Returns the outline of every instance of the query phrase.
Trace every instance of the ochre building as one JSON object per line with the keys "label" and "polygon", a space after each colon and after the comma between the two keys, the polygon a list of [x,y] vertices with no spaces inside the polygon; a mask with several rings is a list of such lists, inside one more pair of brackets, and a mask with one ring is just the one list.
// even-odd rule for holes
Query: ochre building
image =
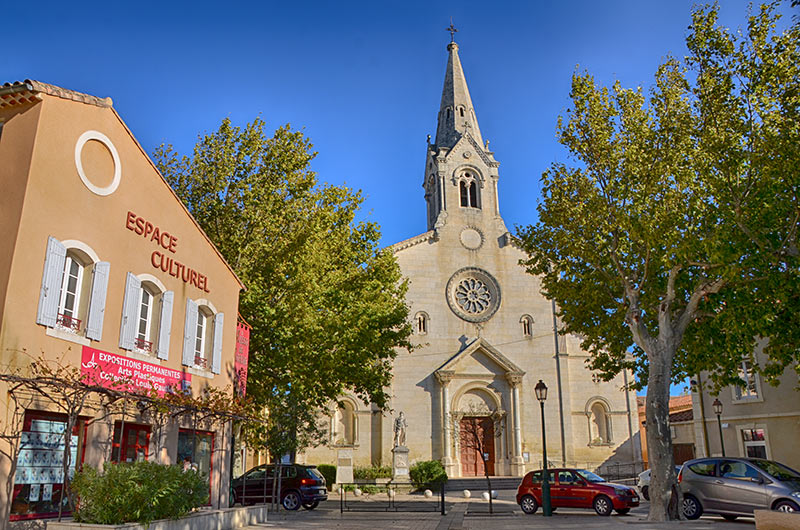
{"label": "ochre building", "polygon": [[[231,389],[234,384],[238,297],[243,286],[152,163],[108,100],[33,81],[0,85],[0,289],[0,363],[3,373],[27,373],[31,363],[74,368],[101,386],[121,379],[136,387],[162,393],[187,388],[196,396],[206,388]],[[0,409],[4,413],[3,434],[8,436],[14,414],[20,414],[20,431],[1,442],[0,481],[13,480],[13,488],[0,487],[0,505],[12,519],[52,516],[59,510],[65,444],[70,443],[70,473],[84,465],[99,467],[108,462],[147,460],[195,467],[208,476],[211,506],[227,506],[231,435],[225,422],[200,421],[187,415],[157,420],[143,403],[132,399],[110,411],[91,395],[72,432],[65,436],[67,417],[59,405],[45,395],[27,397],[15,390],[16,402],[7,392],[9,385],[0,387]]]}
{"label": "ochre building", "polygon": [[448,45],[448,59],[435,139],[427,144],[423,184],[428,231],[390,247],[409,281],[408,301],[415,331],[414,342],[422,346],[412,352],[399,351],[394,366],[390,415],[383,414],[351,396],[344,396],[330,411],[330,446],[308,450],[304,458],[310,463],[351,461],[355,466],[391,465],[394,419],[403,411],[408,423],[406,442],[410,461],[441,460],[450,477],[483,475],[485,463],[465,437],[467,426],[478,424],[486,431],[484,454],[490,474],[519,476],[542,465],[542,428],[539,403],[534,397],[534,387],[540,379],[550,388],[545,405],[548,461],[602,470],[612,463],[626,464],[633,473],[633,461],[641,461],[639,444],[631,441],[636,425],[635,393],[624,391],[625,375],[605,383],[586,369],[587,353],[580,348],[580,340],[575,336],[559,337],[557,356],[552,306],[541,294],[540,279],[525,272],[518,262],[526,257],[509,232],[501,216],[498,191],[499,163],[483,138],[459,57],[457,43]]}

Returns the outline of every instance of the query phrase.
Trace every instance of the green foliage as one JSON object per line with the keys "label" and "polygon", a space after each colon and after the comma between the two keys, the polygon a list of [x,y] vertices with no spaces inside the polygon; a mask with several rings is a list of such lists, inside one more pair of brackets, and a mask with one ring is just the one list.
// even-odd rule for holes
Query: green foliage
{"label": "green foliage", "polygon": [[354,479],[359,480],[364,479],[368,480],[382,478],[392,478],[392,470],[391,466],[372,466],[370,467],[355,467],[353,472],[354,476]]}
{"label": "green foliage", "polygon": [[325,479],[327,488],[331,488],[336,481],[336,466],[328,464],[321,464],[317,466],[318,471],[322,474]]}
{"label": "green foliage", "polygon": [[315,155],[308,139],[287,125],[277,129],[271,137],[265,135],[265,123],[259,118],[240,129],[225,118],[217,131],[200,137],[192,156],[180,156],[169,146],[160,146],[153,155],[159,169],[246,286],[241,295],[239,312],[252,327],[248,395],[270,410],[270,423],[250,437],[266,442],[272,454],[286,454],[323,441],[323,427],[314,421],[320,408],[337,399],[344,391],[352,391],[363,400],[385,407],[396,347],[408,347],[411,330],[404,298],[407,287],[392,253],[379,251],[379,228],[375,223],[356,220],[363,198],[360,192],[344,187],[321,184],[308,166]]}
{"label": "green foliage", "polygon": [[[563,333],[577,334],[591,355],[590,366],[609,380],[625,368],[636,371],[639,386],[648,384],[646,409],[651,463],[656,470],[651,488],[651,520],[665,519],[670,487],[661,477],[673,478],[671,440],[657,437],[667,427],[669,384],[703,371],[709,372],[712,392],[730,384],[743,384],[738,369],[746,359],[774,385],[786,366],[798,367],[800,338],[800,249],[797,242],[800,214],[800,20],[778,31],[777,1],[752,10],[745,29],[734,33],[718,24],[718,5],[695,8],[687,37],[688,55],[683,61],[669,57],[658,69],[650,91],[623,88],[619,82],[610,87],[599,86],[589,73],[575,72],[572,81],[572,106],[558,124],[559,139],[573,158],[572,164],[554,163],[542,176],[543,199],[538,207],[539,223],[517,230],[521,245],[528,253],[527,270],[542,277],[543,292],[558,304]],[[755,359],[755,351],[763,346],[764,355]]]}
{"label": "green foliage", "polygon": [[151,462],[106,464],[102,474],[88,466],[76,473],[71,485],[71,492],[78,500],[74,517],[77,522],[99,524],[120,524],[130,522],[146,524],[159,519],[177,519],[208,502],[209,492],[207,479],[194,470],[184,471],[182,466],[167,466]]}
{"label": "green foliage", "polygon": [[430,460],[432,461],[424,461],[416,463],[409,468],[409,476],[414,486],[418,489],[428,488],[434,491],[438,491],[438,484],[446,482],[448,478],[445,470],[440,461]]}
{"label": "green foliage", "polygon": [[575,73],[572,82],[572,107],[558,125],[559,137],[574,159],[573,165],[555,163],[542,175],[543,200],[538,208],[539,223],[518,230],[518,237],[531,258],[525,263],[531,273],[542,275],[545,294],[558,302],[564,332],[579,334],[592,355],[591,366],[609,378],[625,367],[635,369],[641,384],[647,384],[653,360],[665,360],[672,370],[666,374],[676,382],[702,370],[710,370],[717,387],[739,381],[737,367],[752,356],[758,337],[770,337],[767,362],[757,368],[771,378],[796,361],[800,332],[797,231],[800,201],[797,191],[800,162],[800,27],[797,22],[778,33],[775,3],[755,9],[742,33],[731,32],[717,24],[717,6],[696,9],[687,39],[689,54],[684,62],[671,58],[659,67],[649,93],[620,86],[601,87],[589,73]]}

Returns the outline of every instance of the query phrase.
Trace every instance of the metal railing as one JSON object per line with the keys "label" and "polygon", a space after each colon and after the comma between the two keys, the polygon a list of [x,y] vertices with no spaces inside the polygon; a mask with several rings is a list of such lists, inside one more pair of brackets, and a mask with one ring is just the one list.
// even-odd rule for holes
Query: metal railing
{"label": "metal railing", "polygon": [[377,484],[365,483],[353,483],[337,484],[337,488],[340,498],[340,513],[347,511],[400,512],[438,512],[442,515],[446,515],[446,481],[419,485],[396,483]]}
{"label": "metal railing", "polygon": [[134,345],[136,349],[150,353],[152,353],[152,347],[153,343],[138,337],[134,339]]}
{"label": "metal railing", "polygon": [[80,331],[81,320],[65,314],[59,313],[57,317],[57,325],[58,325],[71,331],[76,332]]}

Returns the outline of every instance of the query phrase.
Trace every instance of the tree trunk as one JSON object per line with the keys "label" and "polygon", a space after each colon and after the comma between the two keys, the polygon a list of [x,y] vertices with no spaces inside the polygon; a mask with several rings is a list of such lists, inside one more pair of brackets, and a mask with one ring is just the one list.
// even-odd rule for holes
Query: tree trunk
{"label": "tree trunk", "polygon": [[649,356],[649,370],[646,400],[646,433],[649,463],[651,471],[649,521],[664,521],[678,518],[677,503],[670,511],[670,500],[676,477],[674,469],[671,435],[669,424],[669,401],[672,359],[676,346],[668,341],[666,345],[659,344]]}

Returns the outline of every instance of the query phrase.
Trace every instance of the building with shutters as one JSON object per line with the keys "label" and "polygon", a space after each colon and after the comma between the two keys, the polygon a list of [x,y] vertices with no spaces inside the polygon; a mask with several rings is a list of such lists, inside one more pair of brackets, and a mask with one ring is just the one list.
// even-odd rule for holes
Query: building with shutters
{"label": "building with shutters", "polygon": [[[173,192],[108,100],[33,81],[0,85],[0,259],[0,363],[4,372],[23,370],[38,358],[73,366],[100,382],[124,376],[138,386],[164,392],[183,387],[196,395],[208,387],[232,388],[236,371],[237,311],[241,282]],[[70,436],[65,436],[65,416],[44,397],[31,399],[25,410],[15,466],[5,446],[0,457],[0,481],[13,476],[10,496],[0,487],[0,505],[10,509],[12,519],[48,516],[58,511],[62,476],[60,459],[68,439],[74,456],[69,472],[82,465],[101,467],[105,462],[144,460],[192,465],[209,476],[210,505],[227,506],[231,430],[182,418],[158,426],[132,402],[121,417],[87,407]],[[0,406],[7,420],[12,405],[5,388],[0,388]]]}
{"label": "building with shutters", "polygon": [[[542,420],[533,389],[540,379],[550,388],[545,407],[548,461],[601,471],[615,469],[641,470],[640,446],[634,438],[636,406],[634,393],[624,391],[627,373],[605,382],[585,368],[589,353],[582,349],[580,337],[569,335],[554,339],[553,305],[541,294],[540,279],[527,273],[518,263],[527,256],[507,229],[500,213],[499,162],[482,136],[455,41],[447,46],[448,55],[435,138],[426,144],[422,184],[428,231],[390,246],[408,283],[407,299],[415,333],[411,340],[420,346],[412,352],[399,351],[394,362],[389,417],[352,395],[345,395],[330,409],[330,445],[308,450],[304,456],[308,463],[334,462],[362,466],[392,464],[393,422],[402,411],[408,425],[406,444],[410,461],[441,460],[450,477],[481,476],[486,468],[493,475],[519,476],[542,465]],[[484,439],[484,454],[477,454],[474,441],[470,443],[468,427],[479,423]]]}

